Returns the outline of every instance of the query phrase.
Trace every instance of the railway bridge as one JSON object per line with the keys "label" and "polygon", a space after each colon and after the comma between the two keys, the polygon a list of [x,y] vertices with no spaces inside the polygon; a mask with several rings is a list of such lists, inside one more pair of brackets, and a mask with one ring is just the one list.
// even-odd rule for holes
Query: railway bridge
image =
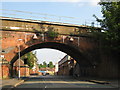
{"label": "railway bridge", "polygon": [[[76,60],[80,65],[82,67],[87,67],[94,68],[94,66],[98,65],[100,61],[100,56],[99,41],[92,37],[91,33],[94,32],[100,32],[101,30],[100,28],[87,26],[70,24],[64,23],[53,22],[43,21],[34,20],[15,18],[5,17],[1,17],[2,24],[0,33],[1,32],[2,33],[0,39],[2,43],[1,50],[1,55],[4,56],[4,60],[6,60],[12,68],[14,63],[19,57],[19,52],[21,57],[22,56],[27,53],[33,50],[37,49],[46,48],[50,48],[59,50],[66,53]],[[98,72],[98,69],[96,69],[96,72]]]}

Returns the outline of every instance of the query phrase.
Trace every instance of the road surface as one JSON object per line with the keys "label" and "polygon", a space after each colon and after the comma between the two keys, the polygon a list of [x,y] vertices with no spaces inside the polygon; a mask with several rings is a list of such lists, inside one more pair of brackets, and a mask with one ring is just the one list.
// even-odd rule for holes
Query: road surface
{"label": "road surface", "polygon": [[30,88],[37,89],[35,88],[39,89],[42,88],[42,90],[47,90],[51,88],[56,88],[61,89],[59,88],[64,88],[63,90],[66,88],[68,90],[67,88],[69,88],[71,90],[71,88],[115,88],[107,84],[103,85],[105,84],[99,84],[95,83],[82,80],[78,80],[74,78],[65,76],[51,76],[47,75],[49,76],[33,76],[31,77],[26,81],[22,84],[17,86],[16,88]]}

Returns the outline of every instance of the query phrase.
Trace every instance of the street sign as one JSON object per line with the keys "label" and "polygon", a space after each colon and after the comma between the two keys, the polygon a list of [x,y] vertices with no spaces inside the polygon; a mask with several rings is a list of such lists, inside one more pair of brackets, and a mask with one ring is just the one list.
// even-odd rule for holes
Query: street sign
{"label": "street sign", "polygon": [[4,55],[0,55],[1,58],[4,58]]}

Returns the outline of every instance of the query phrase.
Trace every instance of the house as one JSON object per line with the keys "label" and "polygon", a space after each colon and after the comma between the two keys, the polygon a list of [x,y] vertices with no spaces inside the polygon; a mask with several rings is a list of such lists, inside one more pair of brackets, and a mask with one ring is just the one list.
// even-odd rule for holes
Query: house
{"label": "house", "polygon": [[55,68],[51,68],[47,67],[45,68],[41,68],[40,67],[39,72],[41,72],[43,76],[45,74],[54,75],[55,73]]}
{"label": "house", "polygon": [[18,77],[19,63],[20,61],[20,74],[21,77],[25,77],[30,76],[29,66],[26,64],[24,64],[24,61],[20,59],[20,60],[19,62],[19,59],[17,60],[16,61],[13,65],[13,73],[14,77]]}

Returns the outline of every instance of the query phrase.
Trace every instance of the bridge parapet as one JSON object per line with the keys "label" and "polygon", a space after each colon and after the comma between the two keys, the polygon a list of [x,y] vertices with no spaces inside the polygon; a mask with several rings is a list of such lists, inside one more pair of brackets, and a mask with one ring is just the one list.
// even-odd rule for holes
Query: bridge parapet
{"label": "bridge parapet", "polygon": [[100,30],[100,28],[96,27],[93,28],[93,27],[81,25],[77,25],[64,23],[52,22],[43,21],[33,20],[20,19],[12,18],[5,17],[1,17],[2,25],[2,29],[5,30],[21,31],[30,32],[46,32],[51,28],[53,28],[54,31],[59,33],[60,34],[77,34],[84,33],[93,32],[91,31],[99,32]]}

